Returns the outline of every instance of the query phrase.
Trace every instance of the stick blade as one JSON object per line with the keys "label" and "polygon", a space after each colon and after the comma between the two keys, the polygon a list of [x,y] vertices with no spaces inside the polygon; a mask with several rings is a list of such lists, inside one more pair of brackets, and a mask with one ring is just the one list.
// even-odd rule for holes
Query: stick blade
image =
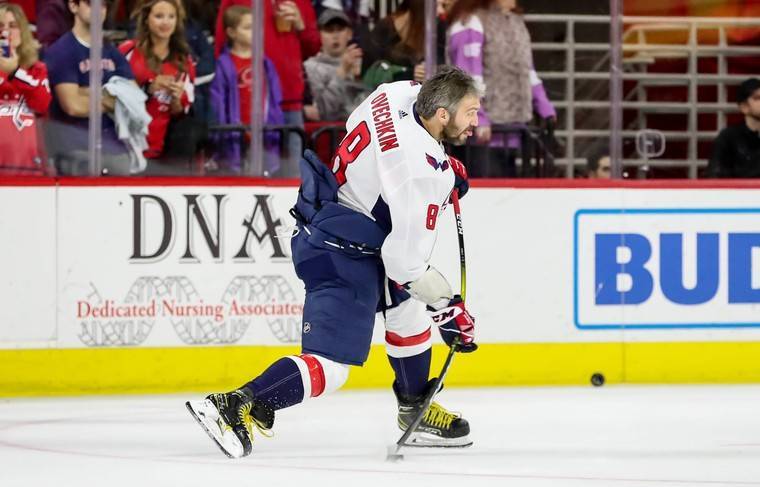
{"label": "stick blade", "polygon": [[387,450],[386,461],[394,462],[398,462],[404,460],[404,455],[400,452],[401,448],[398,444],[393,444],[388,446]]}

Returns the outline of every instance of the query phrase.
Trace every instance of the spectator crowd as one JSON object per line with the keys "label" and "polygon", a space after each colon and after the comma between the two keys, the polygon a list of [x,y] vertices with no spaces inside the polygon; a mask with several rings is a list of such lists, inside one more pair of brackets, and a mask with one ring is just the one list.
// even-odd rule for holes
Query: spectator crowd
{"label": "spectator crowd", "polygon": [[[386,18],[374,19],[370,0],[274,0],[262,2],[264,54],[263,66],[252,67],[254,22],[250,0],[103,0],[102,93],[90,91],[90,58],[92,9],[89,0],[0,0],[0,114],[0,174],[90,175],[89,135],[91,98],[100,99],[103,173],[112,175],[241,174],[250,158],[250,125],[253,112],[262,113],[265,120],[263,174],[270,177],[298,177],[298,161],[310,134],[326,130],[334,135],[332,145],[313,144],[325,161],[343,133],[342,125],[355,107],[380,84],[398,80],[423,81],[425,77],[425,0],[405,0]],[[513,177],[531,127],[553,128],[558,115],[534,67],[530,36],[517,0],[439,0],[436,64],[454,64],[474,75],[483,95],[478,127],[467,148],[451,148],[454,154],[467,161],[472,177]],[[760,124],[760,82],[756,80],[743,83],[738,102],[746,121],[741,127],[727,129],[718,137],[708,173],[713,177],[760,177],[760,158],[757,135]],[[589,160],[588,177],[609,177],[609,155],[591,154]],[[254,80],[261,89],[262,107],[252,107]]]}

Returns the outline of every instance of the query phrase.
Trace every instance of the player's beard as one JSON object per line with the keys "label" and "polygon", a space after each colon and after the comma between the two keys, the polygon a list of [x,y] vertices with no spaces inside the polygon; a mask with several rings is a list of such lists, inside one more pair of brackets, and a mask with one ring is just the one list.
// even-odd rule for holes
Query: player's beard
{"label": "player's beard", "polygon": [[451,122],[443,128],[444,141],[449,143],[453,145],[464,145],[469,137],[466,132],[470,131],[474,132],[474,127],[468,125],[463,129],[461,129],[455,125]]}

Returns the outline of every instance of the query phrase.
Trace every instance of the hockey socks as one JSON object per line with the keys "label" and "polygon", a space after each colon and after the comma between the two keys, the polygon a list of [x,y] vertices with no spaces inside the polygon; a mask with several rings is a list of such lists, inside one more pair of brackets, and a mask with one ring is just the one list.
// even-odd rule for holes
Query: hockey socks
{"label": "hockey socks", "polygon": [[348,376],[348,366],[311,354],[284,357],[275,362],[260,375],[245,385],[253,394],[257,398],[270,406],[275,410],[286,408],[302,402],[306,399],[336,390],[344,384]]}
{"label": "hockey socks", "polygon": [[427,389],[431,358],[431,350],[429,347],[426,351],[414,356],[399,358],[388,356],[391,365],[394,370],[396,379],[396,386],[401,394],[408,396],[421,396]]}
{"label": "hockey socks", "polygon": [[304,389],[301,376],[301,372],[294,360],[289,357],[285,357],[278,360],[271,365],[260,375],[245,385],[253,394],[257,398],[276,410],[282,409],[302,402],[304,398]]}

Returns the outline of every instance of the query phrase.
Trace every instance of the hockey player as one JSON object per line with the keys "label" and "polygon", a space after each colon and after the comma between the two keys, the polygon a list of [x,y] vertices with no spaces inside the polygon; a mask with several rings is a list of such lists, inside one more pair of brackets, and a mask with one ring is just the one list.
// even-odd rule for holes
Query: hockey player
{"label": "hockey player", "polygon": [[[210,395],[203,401],[188,402],[187,407],[206,431],[228,456],[239,457],[251,453],[254,427],[267,436],[274,423],[275,411],[336,390],[346,382],[351,364],[361,366],[368,357],[376,311],[384,313],[387,352],[396,377],[393,386],[398,402],[398,426],[404,431],[421,410],[423,399],[433,381],[428,381],[431,355],[431,316],[437,324],[445,342],[463,352],[475,351],[473,319],[441,273],[428,264],[436,239],[438,221],[454,188],[462,197],[468,189],[464,165],[446,155],[441,142],[463,143],[476,126],[480,98],[472,78],[459,69],[447,67],[422,85],[408,81],[383,84],[354,111],[347,122],[347,134],[328,166],[308,150],[301,162],[302,181],[297,202],[291,213],[296,217],[299,231],[291,243],[296,274],[305,282],[306,294],[302,333],[302,355],[280,358],[260,375],[235,391]],[[434,402],[411,439],[418,446],[470,446],[468,421]]]}

